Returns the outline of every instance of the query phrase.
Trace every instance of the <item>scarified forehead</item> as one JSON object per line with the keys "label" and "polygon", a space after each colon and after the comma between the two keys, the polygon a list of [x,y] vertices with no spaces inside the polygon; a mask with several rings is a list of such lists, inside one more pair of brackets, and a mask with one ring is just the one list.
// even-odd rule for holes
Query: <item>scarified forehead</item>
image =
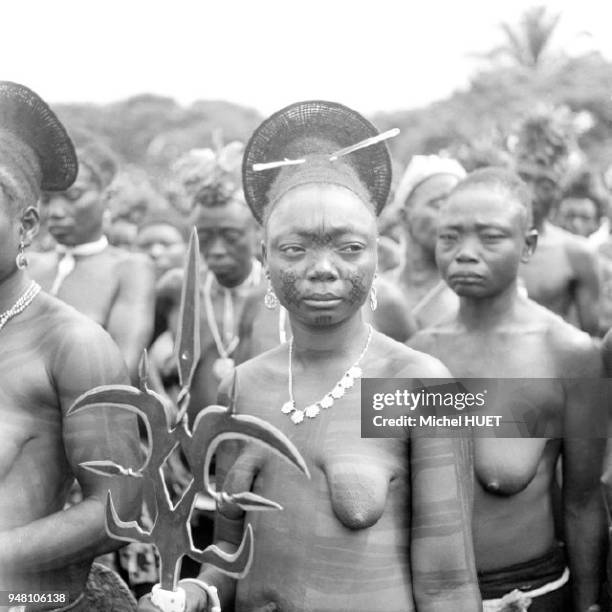
{"label": "scarified forehead", "polygon": [[377,228],[374,208],[350,190],[338,185],[315,183],[301,186],[289,191],[279,200],[269,216],[265,225],[266,237],[275,237],[289,233],[306,237],[318,236],[319,241],[325,237],[333,237],[343,233],[354,232],[369,236],[376,236]]}

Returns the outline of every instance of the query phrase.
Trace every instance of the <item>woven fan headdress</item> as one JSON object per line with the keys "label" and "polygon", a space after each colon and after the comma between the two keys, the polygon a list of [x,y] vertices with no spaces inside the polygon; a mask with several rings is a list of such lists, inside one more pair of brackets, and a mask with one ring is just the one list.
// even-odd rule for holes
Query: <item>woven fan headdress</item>
{"label": "woven fan headdress", "polygon": [[78,166],[73,144],[64,127],[53,111],[49,107],[37,94],[23,85],[7,81],[0,81],[0,152],[2,156],[0,164],[10,171],[24,172],[24,163],[27,167],[28,182],[37,183],[36,188],[48,191],[62,191],[71,186],[77,176]]}
{"label": "woven fan headdress", "polygon": [[297,185],[320,181],[340,184],[346,186],[372,202],[378,215],[387,202],[391,181],[391,161],[385,140],[400,133],[396,129],[380,134],[374,125],[354,110],[340,104],[326,101],[306,101],[292,104],[274,114],[259,126],[247,144],[243,160],[242,173],[245,198],[256,219],[262,223],[266,206],[278,198],[289,189]]}

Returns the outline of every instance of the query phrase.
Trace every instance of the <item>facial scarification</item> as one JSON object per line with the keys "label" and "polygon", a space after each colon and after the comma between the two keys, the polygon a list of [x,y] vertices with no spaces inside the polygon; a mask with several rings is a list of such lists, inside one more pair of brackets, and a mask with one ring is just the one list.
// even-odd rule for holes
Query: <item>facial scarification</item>
{"label": "facial scarification", "polygon": [[[350,283],[350,290],[347,297],[350,304],[362,304],[366,299],[368,292],[368,285],[363,274],[355,271],[345,275],[341,274],[340,278],[346,280]],[[294,271],[280,271],[281,291],[282,296],[287,304],[299,305],[300,299],[300,293],[297,288],[297,284],[300,278]]]}
{"label": "facial scarification", "polygon": [[297,283],[299,279],[298,275],[294,272],[290,271],[280,271],[281,291],[282,296],[287,304],[299,305],[299,292],[297,288]]}
{"label": "facial scarification", "polygon": [[348,299],[351,304],[361,304],[365,301],[368,291],[368,287],[363,275],[357,272],[349,274],[348,279],[351,284],[351,288]]}
{"label": "facial scarification", "polygon": [[336,237],[328,233],[314,233],[308,237],[313,246],[320,247],[327,247],[333,244]]}

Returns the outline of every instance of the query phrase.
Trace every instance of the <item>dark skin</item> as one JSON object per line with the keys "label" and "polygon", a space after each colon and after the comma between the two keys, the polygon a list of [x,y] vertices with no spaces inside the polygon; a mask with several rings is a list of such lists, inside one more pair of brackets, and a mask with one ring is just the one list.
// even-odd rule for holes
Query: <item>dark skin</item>
{"label": "dark skin", "polygon": [[[79,467],[80,462],[97,459],[112,459],[125,466],[139,467],[143,459],[138,448],[137,422],[133,415],[103,407],[67,417],[66,412],[78,396],[98,385],[124,383],[129,379],[120,355],[107,333],[88,319],[54,298],[41,292],[26,310],[7,322],[0,332],[3,356],[0,366],[0,410],[3,426],[0,435],[0,590],[39,592],[44,591],[67,591],[72,599],[82,592],[94,556],[119,548],[121,544],[110,539],[105,532],[104,508],[107,491],[111,490],[119,513],[125,521],[136,518],[140,508],[140,490],[133,480],[98,476]],[[32,206],[16,214],[10,212],[0,189],[0,313],[10,308],[29,285],[30,280],[25,272],[16,268],[14,257],[20,239],[29,244],[38,227],[38,213]],[[83,491],[82,501],[62,511],[75,475]]]}
{"label": "dark skin", "polygon": [[[249,210],[243,202],[231,201],[223,205],[210,207],[198,206],[194,212],[191,220],[197,229],[200,247],[200,252],[207,267],[215,276],[218,285],[222,288],[234,289],[232,293],[235,327],[237,331],[244,308],[246,297],[253,287],[236,287],[246,280],[251,271],[256,241],[254,222]],[[216,403],[219,380],[213,372],[213,364],[220,356],[214,341],[206,316],[206,311],[202,302],[200,329],[201,357],[195,373],[191,391],[189,412],[191,420],[202,408]],[[213,291],[211,298],[218,328],[222,336],[225,302],[223,291]],[[262,275],[259,285],[263,286],[265,280]],[[202,278],[203,287],[205,273]]]}
{"label": "dark skin", "polygon": [[[153,266],[146,256],[129,252],[110,246],[100,253],[85,257],[77,257],[75,268],[62,284],[57,297],[105,328],[119,348],[128,368],[132,381],[137,382],[138,364],[153,332],[154,314],[154,290],[155,276]],[[75,183],[68,191],[56,194],[47,194],[43,200],[43,213],[48,219],[49,230],[60,245],[73,246],[94,241],[100,238],[103,232],[103,218],[105,207],[104,193],[86,165],[82,165]],[[52,252],[33,255],[31,259],[30,274],[47,292],[51,289],[57,273],[58,255]]]}
{"label": "dark skin", "polygon": [[400,217],[406,241],[406,249],[404,259],[404,267],[399,272],[399,287],[402,293],[405,306],[411,314],[415,327],[419,329],[429,326],[457,308],[457,300],[454,294],[442,283],[435,259],[436,231],[440,207],[460,180],[456,177],[448,174],[439,174],[429,177],[416,187],[400,211]]}
{"label": "dark skin", "polygon": [[[217,483],[228,491],[247,490],[275,498],[285,509],[279,513],[216,515],[216,543],[227,550],[235,550],[246,522],[253,524],[256,542],[254,561],[249,574],[237,583],[224,577],[211,567],[203,567],[199,578],[219,587],[223,607],[233,601],[237,612],[276,609],[310,612],[442,611],[450,609],[480,611],[471,547],[469,508],[470,468],[463,465],[460,440],[414,438],[409,441],[410,471],[406,467],[406,441],[360,439],[360,404],[358,384],[319,417],[296,426],[279,408],[287,399],[287,345],[282,345],[238,367],[236,405],[238,412],[261,416],[289,435],[306,461],[313,479],[296,478],[281,461],[251,445],[241,448],[227,445],[217,453]],[[351,191],[332,184],[308,184],[289,191],[276,203],[266,225],[266,266],[279,300],[288,309],[294,341],[293,366],[293,391],[297,406],[304,406],[325,394],[362,351],[369,332],[360,315],[361,303],[367,296],[376,266],[376,221],[372,210]],[[448,376],[441,363],[375,332],[362,365],[367,376]],[[189,612],[208,609],[206,598],[198,587],[186,585]],[[225,381],[221,395],[227,395],[231,381]],[[434,512],[441,522],[433,526],[431,518]]]}
{"label": "dark skin", "polygon": [[[602,377],[601,356],[592,339],[517,292],[518,264],[526,264],[535,249],[537,234],[528,228],[526,209],[500,186],[476,185],[456,190],[441,212],[436,259],[443,276],[460,298],[460,310],[446,321],[419,333],[409,344],[440,358],[456,377],[552,378],[549,387],[526,393],[525,405],[542,419],[569,432],[577,431],[582,423],[606,423],[601,404],[585,385],[570,385],[572,377],[592,379]],[[549,552],[555,540],[551,490],[558,458],[563,457],[563,520],[576,610],[584,611],[598,600],[602,562],[604,526],[599,486],[604,447],[603,440],[570,438],[518,438],[514,439],[475,438],[475,466],[474,539],[478,571],[491,571],[533,559]],[[522,404],[509,401],[496,407],[496,414],[514,415]]]}
{"label": "dark skin", "polygon": [[583,239],[551,224],[548,220],[549,213],[559,200],[560,192],[558,185],[549,178],[525,171],[520,175],[531,188],[533,200],[534,226],[539,235],[539,247],[527,266],[521,266],[520,274],[525,283],[530,298],[567,319],[571,309],[575,307],[579,327],[591,335],[598,334],[598,315],[599,283],[595,256]]}

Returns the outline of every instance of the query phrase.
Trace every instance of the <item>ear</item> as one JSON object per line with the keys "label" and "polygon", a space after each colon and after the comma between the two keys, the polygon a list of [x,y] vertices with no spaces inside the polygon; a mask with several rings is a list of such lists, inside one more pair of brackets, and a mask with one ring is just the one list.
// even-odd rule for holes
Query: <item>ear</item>
{"label": "ear", "polygon": [[265,268],[267,268],[268,263],[267,260],[267,250],[266,245],[264,240],[261,240],[260,244],[261,248],[262,261]]}
{"label": "ear", "polygon": [[521,262],[526,263],[528,262],[535,251],[537,246],[538,238],[538,233],[536,229],[531,229],[525,234],[523,250],[521,256]]}
{"label": "ear", "polygon": [[25,247],[30,246],[34,238],[38,233],[40,225],[40,219],[38,210],[36,207],[30,206],[25,209],[21,216],[20,221],[21,228],[20,229],[21,239],[23,240]]}

